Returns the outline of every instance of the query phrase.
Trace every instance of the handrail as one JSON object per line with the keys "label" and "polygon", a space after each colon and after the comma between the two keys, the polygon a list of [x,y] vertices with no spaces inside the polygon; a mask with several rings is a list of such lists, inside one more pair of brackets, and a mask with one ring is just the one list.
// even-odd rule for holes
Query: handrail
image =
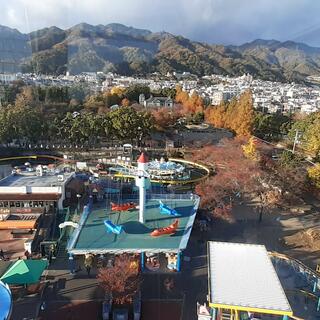
{"label": "handrail", "polygon": [[[210,170],[207,166],[198,163],[183,159],[171,158],[167,159],[170,161],[184,163],[192,165],[201,169],[207,172],[204,176],[198,178],[186,180],[178,180],[158,179],[150,179],[151,182],[158,183],[175,185],[188,184],[192,184],[197,183],[203,180],[209,176],[210,174]],[[130,174],[126,174],[119,173],[115,174],[116,177],[125,178],[129,178],[133,179],[135,176]],[[127,166],[120,163],[113,163],[125,167]]]}
{"label": "handrail", "polygon": [[[300,261],[287,255],[273,251],[269,251],[268,254],[272,257],[284,260],[293,263],[292,266],[298,269],[300,271],[298,272],[303,272],[307,275],[306,280],[312,285],[317,285],[317,286],[319,290],[318,284],[320,280],[320,275],[315,271],[310,268]],[[304,290],[298,289],[288,289],[290,290],[285,290],[286,292],[291,293],[299,293],[309,297],[309,298],[314,300],[318,300],[320,298],[312,292],[308,292]],[[290,316],[291,319],[299,320],[303,320],[303,318],[301,318],[294,316]]]}
{"label": "handrail", "polygon": [[68,251],[72,249],[75,245],[76,241],[77,241],[81,230],[91,211],[93,202],[91,197],[89,201],[84,207],[78,224],[79,226],[78,228],[74,229],[74,230],[67,244],[67,249]]}
{"label": "handrail", "polygon": [[302,268],[305,272],[309,273],[312,276],[316,278],[320,278],[320,276],[317,272],[313,270],[309,267],[304,264],[300,261],[296,259],[291,257],[284,254],[279,253],[274,251],[270,251],[268,252],[271,256],[285,260],[292,261]]}

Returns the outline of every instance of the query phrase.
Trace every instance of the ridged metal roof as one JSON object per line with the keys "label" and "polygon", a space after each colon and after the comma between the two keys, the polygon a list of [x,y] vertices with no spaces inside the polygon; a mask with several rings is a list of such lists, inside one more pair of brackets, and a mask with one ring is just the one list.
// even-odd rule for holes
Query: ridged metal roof
{"label": "ridged metal roof", "polygon": [[291,308],[269,256],[265,246],[259,245],[219,242],[209,242],[208,247],[209,271],[210,303],[214,304],[263,309],[271,311],[271,310],[287,312],[292,312]]}

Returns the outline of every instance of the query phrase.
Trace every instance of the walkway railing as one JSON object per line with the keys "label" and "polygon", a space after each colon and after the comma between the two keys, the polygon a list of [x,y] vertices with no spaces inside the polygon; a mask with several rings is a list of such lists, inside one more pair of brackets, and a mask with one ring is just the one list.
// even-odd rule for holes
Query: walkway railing
{"label": "walkway railing", "polygon": [[301,293],[308,296],[314,298],[312,299],[318,300],[317,305],[317,311],[320,311],[320,276],[318,273],[302,263],[302,262],[296,259],[280,253],[276,252],[269,252],[269,254],[275,261],[277,264],[277,261],[285,261],[293,270],[295,272],[301,275],[305,279],[307,286],[305,287],[311,291],[309,292],[304,290],[300,290]]}
{"label": "walkway railing", "polygon": [[307,280],[313,285],[316,279],[318,281],[320,286],[320,275],[315,271],[298,260],[289,256],[272,251],[273,252],[269,252],[270,256],[277,259],[284,260],[289,263],[296,273],[297,272],[304,274]]}
{"label": "walkway railing", "polygon": [[80,232],[92,209],[93,202],[91,197],[88,203],[84,206],[83,211],[80,217],[80,219],[78,223],[79,224],[78,228],[75,229],[71,235],[69,240],[67,244],[67,250],[69,250],[73,248],[79,236]]}

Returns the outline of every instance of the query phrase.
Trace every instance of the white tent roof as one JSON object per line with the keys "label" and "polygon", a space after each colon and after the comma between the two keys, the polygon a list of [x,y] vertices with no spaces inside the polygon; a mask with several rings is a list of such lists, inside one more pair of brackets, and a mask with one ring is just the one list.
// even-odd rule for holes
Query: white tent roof
{"label": "white tent roof", "polygon": [[291,308],[285,294],[275,270],[266,250],[265,246],[259,245],[243,244],[220,242],[209,242],[208,247],[209,270],[210,304],[215,305],[224,305],[249,309],[264,309],[258,312],[273,313],[270,311],[277,311],[278,314],[282,312],[285,314],[292,313]]}

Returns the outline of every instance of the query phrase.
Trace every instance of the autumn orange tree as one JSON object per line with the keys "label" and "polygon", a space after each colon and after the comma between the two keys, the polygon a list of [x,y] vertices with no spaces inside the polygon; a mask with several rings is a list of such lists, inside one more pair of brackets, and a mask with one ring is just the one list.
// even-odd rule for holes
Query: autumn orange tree
{"label": "autumn orange tree", "polygon": [[136,294],[139,289],[141,284],[141,280],[139,270],[139,263],[137,257],[126,254],[123,254],[115,257],[114,265],[112,267],[108,267],[100,268],[98,272],[97,278],[101,287],[108,293],[112,296],[113,302],[120,305],[131,303],[135,294]]}
{"label": "autumn orange tree", "polygon": [[240,195],[245,192],[250,192],[258,181],[261,171],[257,162],[245,157],[243,153],[241,141],[232,139],[225,139],[218,145],[205,147],[200,151],[193,155],[193,160],[206,163],[215,167],[215,174],[202,182],[196,186],[196,191],[201,197],[201,207],[209,211],[215,216],[228,220],[232,219],[231,212],[232,202],[235,197]]}
{"label": "autumn orange tree", "polygon": [[124,95],[126,89],[122,87],[120,87],[114,86],[116,87],[112,87],[110,91],[110,94],[115,95],[116,95],[121,98],[122,97],[123,99]]}
{"label": "autumn orange tree", "polygon": [[130,103],[129,99],[125,98],[123,100],[122,98],[121,104],[122,106],[127,107],[131,104]]}
{"label": "autumn orange tree", "polygon": [[176,95],[175,100],[176,102],[181,104],[183,113],[187,115],[188,114],[193,114],[199,112],[203,112],[204,108],[204,103],[202,98],[195,92],[193,92],[191,96],[179,86],[177,86],[176,89]]}
{"label": "autumn orange tree", "polygon": [[207,108],[205,114],[205,118],[207,122],[217,127],[229,129],[235,132],[236,135],[242,137],[247,137],[251,135],[254,121],[254,113],[252,95],[250,91],[246,91],[238,99],[232,99],[229,103],[223,102],[219,105],[220,106]]}
{"label": "autumn orange tree", "polygon": [[210,107],[206,109],[205,113],[205,117],[206,121],[210,123],[214,126],[220,128],[226,128],[226,115],[227,105],[223,102],[218,106],[214,107]]}
{"label": "autumn orange tree", "polygon": [[180,118],[181,114],[179,110],[175,108],[175,109],[164,108],[161,108],[157,109],[153,109],[151,113],[153,117],[154,121],[155,128],[160,131],[164,131],[165,130],[169,127],[175,124],[178,119]]}

